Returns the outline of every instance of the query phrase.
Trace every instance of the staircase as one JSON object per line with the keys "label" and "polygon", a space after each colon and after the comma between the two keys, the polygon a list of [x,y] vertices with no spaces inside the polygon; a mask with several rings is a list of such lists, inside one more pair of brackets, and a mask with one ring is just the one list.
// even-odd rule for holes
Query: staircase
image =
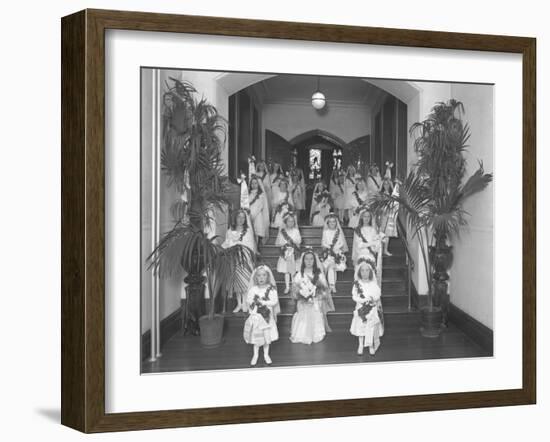
{"label": "staircase", "polygon": [[[389,250],[392,255],[383,257],[382,284],[382,301],[385,319],[393,322],[401,317],[413,320],[417,319],[417,313],[409,310],[408,287],[408,270],[405,247],[400,238],[390,238]],[[350,250],[347,254],[347,269],[343,272],[338,272],[336,287],[337,293],[332,295],[336,311],[328,313],[328,324],[334,329],[349,328],[355,304],[351,296],[354,271],[351,256],[353,237],[353,229],[344,226],[343,230]],[[273,271],[277,285],[281,310],[278,320],[278,330],[289,329],[292,316],[295,311],[295,302],[289,294],[285,295],[284,275],[276,271],[277,262],[279,255],[280,247],[275,245],[275,240],[278,232],[276,228],[271,228],[269,237],[259,249],[261,261],[270,267]],[[318,254],[321,250],[322,227],[302,226],[300,230],[302,238],[302,246],[311,246]]]}

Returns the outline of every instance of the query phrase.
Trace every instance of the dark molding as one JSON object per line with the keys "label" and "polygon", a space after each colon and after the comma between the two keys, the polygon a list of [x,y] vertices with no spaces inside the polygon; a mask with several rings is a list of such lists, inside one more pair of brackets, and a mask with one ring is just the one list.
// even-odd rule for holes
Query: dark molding
{"label": "dark molding", "polygon": [[420,300],[419,296],[420,296],[411,277],[410,281],[411,287],[410,285],[411,299],[411,307],[416,310],[419,310],[420,306]]}
{"label": "dark molding", "polygon": [[451,303],[449,305],[449,321],[453,323],[467,335],[492,355],[493,355],[493,330],[483,324],[466,313],[462,310]]}
{"label": "dark molding", "polygon": [[[181,329],[182,307],[181,305],[180,307],[160,322],[160,348],[162,349],[165,343]],[[151,330],[147,330],[141,337],[141,351],[142,361],[150,357],[151,343]]]}

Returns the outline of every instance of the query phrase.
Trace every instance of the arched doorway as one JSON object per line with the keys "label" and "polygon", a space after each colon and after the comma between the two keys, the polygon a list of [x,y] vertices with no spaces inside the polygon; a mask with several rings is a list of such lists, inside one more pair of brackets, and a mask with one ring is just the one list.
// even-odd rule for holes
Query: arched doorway
{"label": "arched doorway", "polygon": [[296,158],[296,166],[304,171],[306,183],[306,213],[311,206],[313,190],[316,183],[322,181],[328,186],[330,177],[335,164],[334,151],[344,151],[346,143],[338,137],[326,131],[319,129],[315,129],[304,132],[289,140]]}

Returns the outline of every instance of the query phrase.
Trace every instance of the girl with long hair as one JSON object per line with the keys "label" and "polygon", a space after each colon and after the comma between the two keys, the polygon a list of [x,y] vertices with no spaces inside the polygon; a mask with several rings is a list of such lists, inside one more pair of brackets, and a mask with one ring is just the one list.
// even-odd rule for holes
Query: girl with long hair
{"label": "girl with long hair", "polygon": [[380,338],[384,333],[383,313],[381,299],[381,291],[375,277],[375,271],[371,261],[361,258],[355,271],[354,282],[352,289],[352,299],[356,303],[350,328],[350,333],[358,338],[358,344],[357,353],[362,356],[364,347],[369,347],[369,354],[374,355],[380,344]]}
{"label": "girl with long hair", "polygon": [[[240,244],[249,248],[255,253],[257,253],[257,249],[253,231],[248,213],[243,209],[238,209],[233,215],[230,227],[226,232],[226,236],[224,241],[221,247],[228,248],[236,244]],[[247,307],[243,300],[245,293],[243,290],[235,293],[237,304],[233,312],[246,311]],[[242,284],[235,284],[239,287],[246,287],[246,283],[250,276],[250,272],[246,275],[243,275],[244,280]]]}
{"label": "girl with long hair", "polygon": [[336,286],[337,272],[343,272],[346,268],[346,260],[345,253],[349,250],[345,236],[339,222],[338,218],[334,213],[330,213],[325,219],[322,235],[322,250],[320,258],[326,273],[331,293],[336,293]]}
{"label": "girl with long hair", "polygon": [[297,304],[297,310],[292,319],[290,340],[294,343],[299,343],[310,344],[319,342],[324,339],[326,332],[326,319],[325,314],[327,309],[325,306],[328,289],[326,280],[323,273],[322,268],[317,256],[311,249],[303,253],[300,259],[299,269],[294,278],[294,282],[292,288],[292,294]]}
{"label": "girl with long hair", "polygon": [[259,247],[262,241],[269,236],[269,224],[270,217],[267,197],[261,179],[255,175],[251,176],[249,186],[249,197],[250,217],[256,238],[257,246]]}

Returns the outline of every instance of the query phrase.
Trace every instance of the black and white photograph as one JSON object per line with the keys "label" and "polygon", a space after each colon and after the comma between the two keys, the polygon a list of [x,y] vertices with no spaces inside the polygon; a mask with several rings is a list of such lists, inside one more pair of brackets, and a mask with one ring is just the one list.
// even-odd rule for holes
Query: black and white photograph
{"label": "black and white photograph", "polygon": [[142,67],[141,72],[141,373],[154,373],[488,357],[493,357],[493,113],[494,85],[484,84],[276,73],[228,72]]}

